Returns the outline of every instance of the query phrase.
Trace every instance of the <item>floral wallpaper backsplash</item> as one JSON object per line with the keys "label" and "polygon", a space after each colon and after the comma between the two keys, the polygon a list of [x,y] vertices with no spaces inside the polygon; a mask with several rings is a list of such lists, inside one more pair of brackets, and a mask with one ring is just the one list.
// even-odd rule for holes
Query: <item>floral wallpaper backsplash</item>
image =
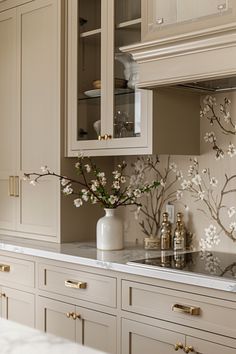
{"label": "floral wallpaper backsplash", "polygon": [[139,159],[127,156],[126,161],[135,165],[136,177],[151,180],[158,177],[160,184],[159,188],[151,195],[144,198],[142,210],[133,207],[124,209],[126,240],[142,242],[144,237],[149,234],[158,235],[162,216],[168,202],[175,206],[175,216],[179,210],[183,212],[185,224],[188,230],[193,233],[192,247],[236,253],[236,91],[235,93],[219,94],[212,96],[205,96],[201,98],[200,117],[201,132],[200,141],[201,152],[199,156],[167,156],[163,155],[147,157],[143,156]]}

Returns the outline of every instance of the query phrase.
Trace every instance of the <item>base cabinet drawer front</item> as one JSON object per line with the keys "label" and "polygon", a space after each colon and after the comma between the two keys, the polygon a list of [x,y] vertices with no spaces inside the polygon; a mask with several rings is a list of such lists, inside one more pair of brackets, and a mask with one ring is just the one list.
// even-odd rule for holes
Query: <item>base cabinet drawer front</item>
{"label": "base cabinet drawer front", "polygon": [[1,293],[2,317],[11,321],[17,322],[30,327],[35,327],[35,296],[32,294],[17,290],[5,287],[1,287]]}
{"label": "base cabinet drawer front", "polygon": [[17,285],[22,285],[28,287],[34,287],[34,262],[26,260],[24,260],[12,257],[4,256],[0,255],[0,283],[3,284],[7,284],[7,285],[11,284],[15,287]]}
{"label": "base cabinet drawer front", "polygon": [[235,354],[236,352],[236,348],[231,348],[227,346],[223,345],[221,345],[196,338],[187,336],[186,343],[186,348],[193,348],[193,353],[200,354]]}
{"label": "base cabinet drawer front", "polygon": [[37,312],[38,316],[37,321],[37,328],[46,332],[51,333],[55,335],[60,336],[72,341],[75,341],[83,345],[109,353],[116,354],[116,317],[114,316],[70,304],[39,296],[37,306]]}
{"label": "base cabinet drawer front", "polygon": [[185,346],[185,336],[176,332],[145,324],[126,319],[122,319],[122,354],[172,354],[176,351],[175,346]]}
{"label": "base cabinet drawer front", "polygon": [[236,303],[234,302],[226,301],[201,295],[197,295],[190,293],[139,283],[122,280],[122,309],[128,311],[181,324],[195,328],[204,329],[219,334],[223,334],[235,338],[236,334],[235,317],[236,319]]}
{"label": "base cabinet drawer front", "polygon": [[66,296],[72,297],[94,303],[111,307],[116,307],[116,279],[111,277],[91,273],[82,271],[72,270],[51,266],[39,265],[39,287],[40,289]]}

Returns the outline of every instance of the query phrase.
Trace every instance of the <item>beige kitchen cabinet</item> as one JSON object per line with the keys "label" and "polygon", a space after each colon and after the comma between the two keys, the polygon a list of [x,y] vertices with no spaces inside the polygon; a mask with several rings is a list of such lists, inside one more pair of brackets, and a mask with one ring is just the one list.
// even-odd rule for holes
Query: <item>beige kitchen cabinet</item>
{"label": "beige kitchen cabinet", "polygon": [[34,294],[29,293],[15,289],[10,288],[3,286],[1,288],[1,317],[16,322],[32,327],[36,326],[35,325],[35,301]]}
{"label": "beige kitchen cabinet", "polygon": [[93,348],[109,353],[116,353],[116,317],[111,315],[66,303],[39,296],[37,304],[37,312],[38,314],[37,327],[46,332],[51,333]]}
{"label": "beige kitchen cabinet", "polygon": [[182,325],[178,332],[171,329],[173,325],[169,324],[169,329],[153,326],[143,323],[136,322],[128,319],[122,319],[122,354],[142,354],[146,352],[150,354],[154,354],[158,353],[163,354],[170,354],[176,351],[184,353],[211,354],[231,354],[235,353],[235,349],[224,345],[217,344],[212,342],[189,336],[185,336],[185,329]]}
{"label": "beige kitchen cabinet", "polygon": [[197,32],[200,36],[205,33],[209,33],[216,30],[224,29],[230,26],[235,26],[236,5],[234,0],[162,0],[142,0],[142,41],[156,40],[172,36],[176,36],[180,35],[184,38],[185,37],[195,36]]}
{"label": "beige kitchen cabinet", "polygon": [[[137,88],[139,77],[138,66],[129,53],[121,53],[119,48],[125,45],[132,45],[141,41],[141,2],[136,0],[94,0],[89,2],[85,0],[68,0],[68,29],[67,94],[67,156],[76,156],[79,150],[83,150],[85,154],[92,156],[123,155],[130,155],[160,153],[169,154],[199,154],[198,137],[199,114],[197,112],[199,105],[199,99],[197,95],[191,98],[192,106],[190,111],[185,107],[179,115],[175,114],[184,106],[180,102],[189,101],[182,91],[182,98],[178,97],[180,105],[176,107],[177,100],[172,93],[160,92],[154,93],[150,90],[141,90]],[[170,125],[177,127],[174,141],[171,136],[167,144],[166,138],[170,131]],[[190,144],[182,136],[184,131],[180,127],[184,125],[189,132]],[[164,104],[167,100],[170,108],[167,113]]]}

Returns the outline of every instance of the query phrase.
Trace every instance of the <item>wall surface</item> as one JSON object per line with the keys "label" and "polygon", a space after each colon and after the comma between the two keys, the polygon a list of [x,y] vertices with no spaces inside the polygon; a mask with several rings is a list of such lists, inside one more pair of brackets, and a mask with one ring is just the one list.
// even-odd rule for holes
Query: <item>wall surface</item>
{"label": "wall surface", "polygon": [[[199,119],[201,120],[201,154],[195,158],[188,156],[171,156],[168,164],[168,157],[163,155],[159,156],[160,163],[158,165],[163,174],[169,163],[171,169],[165,186],[172,185],[169,191],[173,192],[172,199],[181,198],[171,203],[175,205],[175,214],[179,211],[183,211],[185,221],[188,229],[194,233],[193,242],[193,246],[204,248],[236,253],[236,208],[236,153],[235,149],[236,143],[236,93],[215,94],[216,101],[202,98],[201,108],[205,108]],[[147,222],[145,215],[140,211],[137,221],[137,214],[133,211],[137,208],[129,208],[124,209],[125,219],[125,234],[126,240],[143,242],[144,235],[139,224],[143,220]],[[126,161],[133,164],[138,159],[135,157],[127,157]],[[147,175],[149,180],[154,179],[155,175],[149,172]],[[152,205],[145,198],[143,201],[144,205]],[[225,97],[230,100],[230,103],[224,101]],[[171,182],[177,178],[176,182]],[[162,211],[165,211],[165,205]],[[224,153],[222,155],[221,148]]]}

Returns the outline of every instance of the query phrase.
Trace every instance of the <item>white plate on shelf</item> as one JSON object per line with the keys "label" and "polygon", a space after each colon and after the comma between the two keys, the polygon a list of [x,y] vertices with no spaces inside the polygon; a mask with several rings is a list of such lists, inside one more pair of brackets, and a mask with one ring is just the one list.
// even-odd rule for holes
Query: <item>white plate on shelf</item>
{"label": "white plate on shelf", "polygon": [[[94,90],[89,90],[84,92],[84,96],[85,95],[88,97],[100,97],[101,95],[101,89],[92,89]],[[116,88],[115,90],[115,94],[119,94],[132,92],[134,91],[128,88]]]}

